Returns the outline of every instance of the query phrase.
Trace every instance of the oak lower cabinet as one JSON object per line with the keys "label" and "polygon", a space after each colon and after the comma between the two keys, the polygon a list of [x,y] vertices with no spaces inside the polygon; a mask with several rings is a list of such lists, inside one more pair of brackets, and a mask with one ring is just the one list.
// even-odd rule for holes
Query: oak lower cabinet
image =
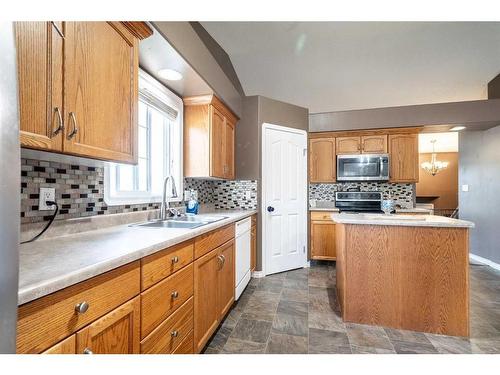
{"label": "oak lower cabinet", "polygon": [[335,138],[331,137],[315,138],[309,139],[309,183],[330,183],[336,181],[336,143]]}
{"label": "oak lower cabinet", "polygon": [[238,121],[238,117],[214,95],[204,95],[184,98],[184,177],[207,177],[227,179],[234,179],[235,175],[234,164],[234,150],[235,126]]}
{"label": "oak lower cabinet", "polygon": [[235,286],[234,277],[234,239],[231,240],[201,257],[194,262],[194,353],[199,353],[204,347],[207,342],[234,301]]}
{"label": "oak lower cabinet", "polygon": [[418,140],[418,134],[389,134],[389,141],[390,165],[390,182],[396,182],[405,183],[418,182],[419,178],[419,163]]}
{"label": "oak lower cabinet", "polygon": [[318,212],[311,212],[310,227],[310,241],[311,259],[318,260],[336,260],[336,248],[335,229],[336,225],[330,217],[331,213],[322,211]]}
{"label": "oak lower cabinet", "polygon": [[140,352],[140,297],[138,296],[109,313],[78,332],[76,333],[77,353],[82,354],[136,354]]}
{"label": "oak lower cabinet", "polygon": [[255,214],[252,218],[251,233],[251,257],[250,270],[253,272],[255,270],[256,266],[257,243],[257,229],[256,220],[256,216]]}
{"label": "oak lower cabinet", "polygon": [[69,337],[54,345],[48,349],[41,353],[44,354],[76,354],[76,334],[74,334]]}
{"label": "oak lower cabinet", "polygon": [[153,33],[143,22],[17,22],[15,26],[18,69],[20,113],[20,143],[24,147],[126,163],[137,163],[138,53],[139,40],[147,37]]}

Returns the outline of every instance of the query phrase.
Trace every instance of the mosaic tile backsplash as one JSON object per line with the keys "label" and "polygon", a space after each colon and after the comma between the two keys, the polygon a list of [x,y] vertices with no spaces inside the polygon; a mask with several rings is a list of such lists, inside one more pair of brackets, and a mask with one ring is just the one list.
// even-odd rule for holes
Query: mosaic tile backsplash
{"label": "mosaic tile backsplash", "polygon": [[414,204],[414,184],[410,183],[391,183],[369,182],[364,182],[358,183],[355,182],[351,183],[327,184],[309,184],[309,199],[315,199],[319,201],[327,201],[334,202],[335,198],[335,192],[340,191],[345,191],[354,188],[358,188],[362,191],[381,191],[384,199],[392,198],[392,199],[403,208],[413,208]]}
{"label": "mosaic tile backsplash", "polygon": [[[21,223],[30,223],[48,220],[51,216],[52,211],[39,211],[39,187],[52,187],[56,189],[56,200],[59,204],[60,210],[56,219],[61,220],[70,218],[159,209],[160,203],[154,203],[108,206],[104,201],[104,167],[92,167],[21,158],[21,207],[20,211]],[[254,209],[257,205],[257,181],[229,181],[185,179],[184,190],[192,188],[198,191],[199,202],[203,204],[215,204],[215,208],[226,209]]]}

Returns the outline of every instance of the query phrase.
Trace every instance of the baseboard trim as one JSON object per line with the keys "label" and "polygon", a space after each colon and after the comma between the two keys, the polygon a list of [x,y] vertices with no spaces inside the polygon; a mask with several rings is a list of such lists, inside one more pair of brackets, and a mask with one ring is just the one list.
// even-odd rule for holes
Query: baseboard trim
{"label": "baseboard trim", "polygon": [[251,276],[254,278],[261,278],[265,277],[265,273],[262,271],[253,271]]}
{"label": "baseboard trim", "polygon": [[474,260],[478,262],[489,266],[495,269],[500,271],[500,264],[494,262],[486,258],[470,253],[469,255],[470,259]]}

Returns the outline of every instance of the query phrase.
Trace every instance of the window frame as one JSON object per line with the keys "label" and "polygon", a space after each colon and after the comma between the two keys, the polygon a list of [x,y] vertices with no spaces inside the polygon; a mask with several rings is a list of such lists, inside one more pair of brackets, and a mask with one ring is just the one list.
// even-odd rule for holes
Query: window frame
{"label": "window frame", "polygon": [[[147,89],[150,94],[153,93],[159,100],[179,111],[176,120],[177,127],[169,127],[170,132],[164,132],[164,144],[169,144],[168,152],[164,156],[164,161],[163,180],[167,175],[169,169],[175,180],[178,193],[178,197],[169,199],[172,202],[179,202],[183,201],[183,187],[184,183],[183,166],[183,100],[153,77],[141,69],[139,71],[139,92],[143,89]],[[109,206],[135,204],[160,203],[163,196],[152,194],[151,178],[152,174],[151,167],[151,130],[149,124],[147,127],[147,157],[148,161],[147,184],[147,191],[117,191],[111,188],[113,178],[115,188],[119,177],[119,168],[116,167],[118,163],[106,162],[104,169],[104,201]],[[150,124],[150,110],[148,107],[147,116],[147,123]],[[134,168],[134,185],[139,181],[135,176],[137,169]],[[179,139],[176,146],[172,143],[175,138]],[[137,122],[138,134],[139,132],[139,119]],[[177,158],[179,166],[174,166]],[[141,100],[138,94],[138,102]],[[172,169],[178,169],[173,173]]]}

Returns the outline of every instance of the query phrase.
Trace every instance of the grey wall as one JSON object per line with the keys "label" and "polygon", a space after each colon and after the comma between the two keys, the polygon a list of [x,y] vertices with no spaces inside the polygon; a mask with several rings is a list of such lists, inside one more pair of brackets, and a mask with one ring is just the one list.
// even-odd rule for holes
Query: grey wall
{"label": "grey wall", "polygon": [[[242,178],[243,174],[248,176],[244,179],[254,179],[258,180],[257,193],[259,206],[262,201],[262,172],[261,167],[262,133],[262,124],[266,123],[299,129],[307,131],[308,127],[308,109],[261,96],[246,97],[243,102],[244,106],[243,112],[247,114],[249,118],[243,118],[237,126],[247,129],[240,129],[240,138],[237,138],[237,150],[236,150],[238,165],[236,168],[238,178]],[[261,251],[262,247],[262,213],[259,208],[258,216],[257,249],[256,270],[262,270],[262,255]],[[257,116],[255,116],[255,110],[257,107]],[[252,137],[250,140],[246,137]],[[241,171],[237,170],[241,167]]]}
{"label": "grey wall", "polygon": [[488,100],[432,104],[370,109],[310,114],[309,131],[313,132],[343,130],[368,129],[432,125],[455,124],[465,125],[470,129],[483,129],[492,127],[500,124],[500,99]]}
{"label": "grey wall", "polygon": [[462,132],[459,137],[459,185],[469,184],[469,192],[463,192],[459,187],[459,202],[460,218],[474,222],[477,228],[470,230],[470,252],[474,254],[500,264],[500,232],[498,226],[500,221],[500,126],[488,130],[476,132]]}
{"label": "grey wall", "polygon": [[189,22],[165,22],[153,22],[155,27],[191,66],[208,84],[222,101],[227,105],[239,116],[241,116],[242,104],[242,97],[231,81],[195,31]]}

